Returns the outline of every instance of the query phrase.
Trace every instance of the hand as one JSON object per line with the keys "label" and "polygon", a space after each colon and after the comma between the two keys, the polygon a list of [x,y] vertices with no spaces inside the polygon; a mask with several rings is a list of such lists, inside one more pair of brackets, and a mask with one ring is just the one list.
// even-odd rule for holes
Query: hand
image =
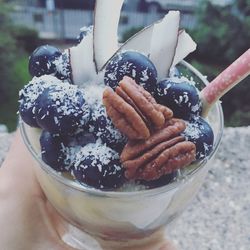
{"label": "hand", "polygon": [[14,137],[13,142],[5,160],[0,169],[0,223],[1,227],[0,240],[0,249],[5,249],[20,250],[25,249],[46,250],[50,249],[57,250],[69,250],[74,249],[67,246],[60,238],[55,226],[61,218],[50,205],[39,185],[35,177],[32,167],[32,160],[30,155],[22,141],[19,130],[17,131]]}
{"label": "hand", "polygon": [[[65,222],[49,203],[44,194],[35,176],[32,165],[33,160],[25,145],[24,146],[19,130],[15,134],[12,144],[4,162],[0,169],[0,224],[2,229],[0,235],[0,249],[23,250],[31,249],[40,250],[74,250],[61,240],[58,228]],[[138,250],[174,250],[173,246],[168,242],[162,238],[158,238],[149,248],[145,249],[138,248]]]}

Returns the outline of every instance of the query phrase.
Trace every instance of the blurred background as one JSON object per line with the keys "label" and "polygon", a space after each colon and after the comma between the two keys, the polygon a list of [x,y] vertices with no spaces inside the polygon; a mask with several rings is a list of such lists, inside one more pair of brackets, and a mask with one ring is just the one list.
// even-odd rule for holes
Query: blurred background
{"label": "blurred background", "polygon": [[[44,44],[50,44],[62,49],[76,45],[81,26],[90,26],[93,22],[93,12],[95,0],[0,0],[0,119],[0,124],[6,125],[9,131],[13,131],[17,125],[18,93],[19,89],[31,79],[28,70],[28,56],[38,46]],[[181,26],[186,29],[197,43],[199,49],[186,59],[190,62],[211,80],[246,50],[250,47],[250,0],[131,0],[125,0],[120,20],[119,33],[119,41],[124,41],[139,30],[164,16],[171,9],[179,9],[182,14]],[[249,77],[222,98],[226,126],[245,126],[250,125],[250,79]],[[7,129],[0,125],[0,130]]]}

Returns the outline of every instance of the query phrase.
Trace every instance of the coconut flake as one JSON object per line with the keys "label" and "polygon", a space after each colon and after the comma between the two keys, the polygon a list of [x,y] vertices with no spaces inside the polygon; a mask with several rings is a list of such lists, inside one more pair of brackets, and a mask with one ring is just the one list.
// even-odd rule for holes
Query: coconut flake
{"label": "coconut flake", "polygon": [[95,142],[97,143],[90,143],[83,147],[79,149],[77,149],[77,151],[75,155],[74,162],[73,164],[75,168],[80,166],[81,167],[85,168],[89,167],[89,165],[87,166],[80,164],[82,161],[90,157],[91,157],[92,161],[92,165],[97,165],[99,169],[100,172],[102,172],[102,165],[107,165],[111,162],[110,161],[119,159],[119,154],[115,151],[103,144],[99,141]]}
{"label": "coconut flake", "polygon": [[154,25],[151,43],[150,52],[150,58],[155,65],[158,73],[158,79],[160,80],[168,76],[169,70],[171,66],[174,59],[178,38],[178,34],[180,22],[180,11],[169,11],[169,13],[164,17],[162,21]]}
{"label": "coconut flake", "polygon": [[175,66],[177,64],[182,60],[189,54],[195,50],[197,46],[195,42],[193,40],[185,30],[181,30],[179,33],[177,47],[176,46],[176,51],[173,62],[171,66]]}
{"label": "coconut flake", "polygon": [[[81,116],[81,119],[79,120],[80,124],[78,125],[84,125],[89,119],[89,115],[90,111],[88,103],[85,101],[80,107],[79,102],[79,94],[82,94],[84,99],[84,93],[81,91],[79,89],[76,85],[72,85],[68,83],[63,83],[63,81],[60,85],[56,85],[52,87],[51,91],[48,92],[49,96],[49,97],[53,102],[53,106],[55,106],[57,110],[58,116],[54,118],[55,124],[60,124],[59,118],[62,116],[69,116],[69,115],[77,117]],[[47,113],[47,116],[51,115]]]}
{"label": "coconut flake", "polygon": [[35,110],[34,105],[38,97],[42,92],[44,89],[54,85],[61,84],[62,82],[58,79],[55,77],[51,75],[42,75],[44,76],[37,77],[33,77],[33,78],[28,84],[24,86],[24,88],[19,91],[19,103],[26,109],[32,108],[33,106],[32,112],[35,113]]}
{"label": "coconut flake", "polygon": [[186,122],[186,128],[184,132],[184,135],[186,135],[191,138],[195,140],[201,138],[199,137],[203,134],[202,133],[200,129],[199,124],[195,123],[192,123]]}
{"label": "coconut flake", "polygon": [[96,67],[97,72],[100,71],[103,66],[107,61],[118,49],[118,40],[117,33],[120,15],[121,8],[124,0],[96,0],[95,10],[94,17],[94,42],[93,40],[94,48],[94,59]]}
{"label": "coconut flake", "polygon": [[71,79],[71,73],[72,71],[70,65],[70,60],[69,51],[67,50],[63,52],[61,56],[56,58],[53,62],[53,63],[56,67],[58,73],[65,77],[67,79]]}
{"label": "coconut flake", "polygon": [[87,85],[83,90],[85,94],[85,97],[87,102],[90,106],[91,107],[96,107],[94,106],[98,105],[102,104],[102,100],[103,92],[105,88],[104,86],[93,84],[89,84],[91,85]]}
{"label": "coconut flake", "polygon": [[72,72],[71,71],[72,79],[73,83],[79,86],[83,86],[87,84],[89,82],[94,82],[95,79],[97,74],[96,73],[93,54],[93,32],[89,32],[82,40],[78,45],[69,49],[70,64]]}

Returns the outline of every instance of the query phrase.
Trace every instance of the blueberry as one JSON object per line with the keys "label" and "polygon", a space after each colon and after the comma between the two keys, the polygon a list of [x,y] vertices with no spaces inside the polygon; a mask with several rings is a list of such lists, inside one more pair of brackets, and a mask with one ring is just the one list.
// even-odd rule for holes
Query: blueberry
{"label": "blueberry", "polygon": [[30,82],[29,84],[25,85],[23,89],[19,91],[19,113],[25,123],[33,127],[39,127],[36,121],[35,112],[35,106],[36,100],[38,96],[42,91],[42,87],[38,84],[35,82]]}
{"label": "blueberry", "polygon": [[118,188],[123,184],[125,180],[124,176],[124,172],[119,161],[119,157],[117,153],[111,149],[102,144],[97,143],[95,144],[89,144],[84,147],[77,153],[75,163],[73,169],[73,173],[75,177],[80,183],[84,184],[100,189],[106,190],[110,190]]}
{"label": "blueberry", "polygon": [[38,77],[42,75],[46,75],[55,74],[56,72],[56,66],[53,62],[55,59],[61,56],[61,51],[55,47],[47,45],[45,45],[38,47],[31,55],[29,61],[29,71],[32,76],[36,76]]}
{"label": "blueberry", "polygon": [[188,140],[192,142],[196,145],[196,158],[197,160],[201,160],[207,157],[211,152],[213,148],[214,136],[213,131],[209,124],[201,117],[197,116],[199,117],[193,117],[187,124],[186,130],[185,130],[183,134],[187,139]]}
{"label": "blueberry", "polygon": [[70,80],[71,76],[71,71],[69,55],[68,51],[66,51],[62,53],[58,48],[52,46],[46,45],[45,45],[38,47],[31,55],[29,61],[29,72],[32,76],[36,76],[38,77],[44,75],[53,75],[57,77],[58,79],[63,80]]}
{"label": "blueberry", "polygon": [[64,172],[69,170],[73,162],[74,162],[75,156],[80,149],[86,145],[90,143],[95,143],[96,141],[93,135],[88,132],[84,131],[79,131],[72,135],[65,135],[53,134],[47,131],[43,130],[40,139],[41,150],[41,154],[43,161],[54,169],[58,171]]}
{"label": "blueberry", "polygon": [[108,146],[109,147],[120,153],[124,147],[127,141],[127,138],[123,135],[121,134],[119,130],[115,128],[112,122],[108,116],[107,116],[105,108],[103,105],[97,105],[93,111],[92,112],[90,124],[90,130],[96,137],[97,138],[101,138],[102,142]]}
{"label": "blueberry", "polygon": [[43,76],[41,77],[35,77],[26,85],[23,88],[19,93],[19,112],[21,117],[24,122],[33,127],[39,127],[36,120],[35,113],[35,109],[36,101],[39,95],[41,94],[45,87],[50,86],[54,84],[59,84],[60,82],[58,79],[52,76]]}
{"label": "blueberry", "polygon": [[115,89],[120,81],[122,80],[124,76],[128,76],[134,79],[136,83],[142,86],[149,92],[153,94],[155,91],[157,79],[157,71],[154,65],[149,58],[142,54],[138,52],[134,51],[126,51],[117,54],[107,65],[105,69],[104,81],[106,85],[110,86],[111,88]]}
{"label": "blueberry", "polygon": [[60,55],[62,56],[57,57],[53,62],[53,63],[56,67],[56,71],[55,75],[58,79],[62,80],[66,80],[71,81],[72,73],[72,71],[70,63],[70,58],[68,50],[66,50]]}
{"label": "blueberry", "polygon": [[138,183],[143,185],[147,188],[149,189],[154,188],[160,187],[168,184],[174,180],[177,176],[177,172],[175,170],[175,172],[162,176],[158,179],[156,180],[148,181],[142,180],[138,181]]}
{"label": "blueberry", "polygon": [[41,93],[37,99],[36,104],[36,119],[39,126],[44,129],[52,133],[66,134],[70,134],[74,133],[77,129],[84,129],[89,120],[90,116],[90,111],[89,107],[84,98],[82,91],[79,90],[77,86],[68,84],[63,82],[62,84],[50,87],[46,89]]}
{"label": "blueberry", "polygon": [[86,35],[86,31],[81,31],[79,35],[78,35],[76,39],[78,44],[79,43],[80,43]]}
{"label": "blueberry", "polygon": [[64,171],[68,171],[68,167],[65,165],[66,155],[65,146],[62,138],[58,135],[52,134],[46,131],[43,131],[40,137],[41,152],[42,160],[52,168],[57,171],[64,172]]}
{"label": "blueberry", "polygon": [[167,79],[160,81],[157,85],[157,89],[155,98],[157,102],[168,107],[173,110],[174,117],[179,118],[186,120],[190,119],[191,116],[199,114],[201,107],[198,91],[195,86],[191,85],[188,81],[183,81],[179,78],[176,78],[176,80],[171,79]]}
{"label": "blueberry", "polygon": [[67,146],[71,147],[75,147],[79,146],[83,147],[88,144],[91,143],[95,143],[96,141],[96,140],[95,136],[87,131],[78,131],[72,135],[68,136],[67,137],[66,135],[64,140]]}
{"label": "blueberry", "polygon": [[83,27],[81,28],[80,33],[77,37],[77,39],[76,37],[78,43],[80,43],[89,33],[93,32],[93,26],[88,26],[90,27]]}

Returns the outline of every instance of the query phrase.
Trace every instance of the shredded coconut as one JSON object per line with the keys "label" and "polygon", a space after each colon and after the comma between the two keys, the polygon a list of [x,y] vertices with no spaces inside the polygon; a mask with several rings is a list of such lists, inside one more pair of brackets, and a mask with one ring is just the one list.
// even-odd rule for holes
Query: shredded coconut
{"label": "shredded coconut", "polygon": [[54,65],[56,65],[57,72],[61,74],[61,75],[65,77],[65,79],[70,79],[71,77],[71,69],[70,64],[69,53],[67,49],[66,51],[64,51],[60,57],[58,57],[53,61]]}
{"label": "shredded coconut", "polygon": [[81,167],[86,168],[90,166],[88,165],[80,164],[85,160],[89,158],[91,158],[91,165],[93,165],[93,166],[97,165],[100,172],[102,172],[102,167],[103,165],[107,165],[111,162],[110,161],[119,159],[119,157],[118,153],[105,145],[99,142],[98,140],[96,143],[90,143],[85,146],[81,148],[76,152],[74,152],[74,161],[73,165],[75,168],[80,166]]}
{"label": "shredded coconut", "polygon": [[22,105],[24,109],[28,109],[32,108],[32,112],[35,113],[35,110],[34,105],[38,97],[46,87],[47,89],[48,87],[54,85],[59,84],[62,82],[60,80],[53,76],[49,75],[42,75],[44,76],[37,77],[33,77],[33,78],[28,84],[24,86],[24,88],[19,91],[19,101],[20,105]]}

